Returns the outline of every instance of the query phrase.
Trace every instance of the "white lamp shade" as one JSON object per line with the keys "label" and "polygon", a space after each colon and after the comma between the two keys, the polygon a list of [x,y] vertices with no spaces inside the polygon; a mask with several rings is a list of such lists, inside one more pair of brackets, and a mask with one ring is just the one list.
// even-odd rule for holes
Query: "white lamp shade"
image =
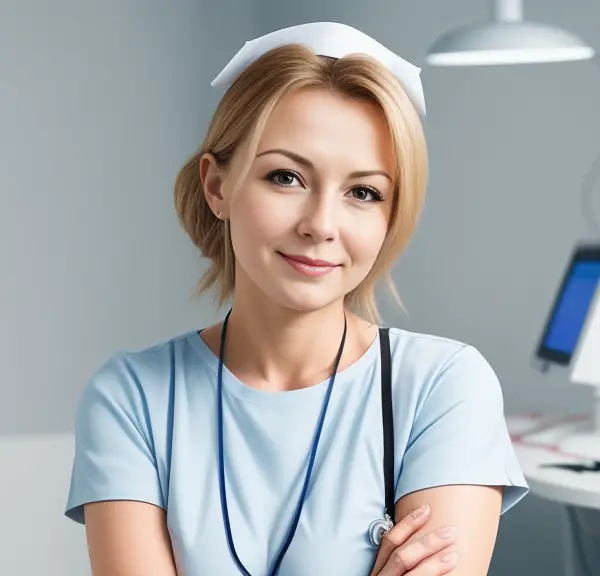
{"label": "white lamp shade", "polygon": [[561,62],[590,59],[594,57],[596,51],[575,36],[558,28],[532,22],[517,21],[513,22],[493,22],[481,25],[464,27],[450,32],[438,39],[429,50],[426,60],[428,64],[438,66],[465,66]]}

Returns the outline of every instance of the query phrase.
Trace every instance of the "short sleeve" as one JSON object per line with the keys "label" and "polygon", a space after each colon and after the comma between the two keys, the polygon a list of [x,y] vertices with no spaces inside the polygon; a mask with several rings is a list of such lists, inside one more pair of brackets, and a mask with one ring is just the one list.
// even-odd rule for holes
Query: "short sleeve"
{"label": "short sleeve", "polygon": [[141,386],[123,354],[113,356],[99,369],[87,383],[78,404],[75,427],[75,454],[65,516],[79,523],[85,523],[83,505],[92,502],[114,500],[130,500],[146,502],[165,508],[157,469],[147,405]]}
{"label": "short sleeve", "polygon": [[490,365],[476,349],[465,345],[444,364],[420,400],[401,467],[396,489],[396,500],[414,491],[439,486],[460,484],[498,486],[504,486],[502,515],[527,494],[528,486],[520,468],[508,431],[505,419],[503,397],[499,381]]}

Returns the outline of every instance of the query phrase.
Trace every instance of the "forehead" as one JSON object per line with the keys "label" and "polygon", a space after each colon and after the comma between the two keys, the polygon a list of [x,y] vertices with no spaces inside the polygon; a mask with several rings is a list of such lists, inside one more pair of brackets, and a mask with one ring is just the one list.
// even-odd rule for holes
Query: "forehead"
{"label": "forehead", "polygon": [[258,144],[257,152],[272,148],[287,148],[307,157],[316,164],[326,158],[328,166],[345,166],[352,165],[352,169],[384,169],[391,172],[393,167],[393,150],[388,128],[383,113],[376,104],[363,99],[355,98],[320,89],[301,89],[287,94],[278,102],[267,121]]}

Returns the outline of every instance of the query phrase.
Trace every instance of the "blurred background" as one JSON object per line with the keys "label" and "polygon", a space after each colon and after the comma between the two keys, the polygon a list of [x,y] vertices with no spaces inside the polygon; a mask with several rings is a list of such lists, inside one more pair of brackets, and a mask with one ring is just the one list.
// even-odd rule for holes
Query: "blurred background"
{"label": "blurred background", "polygon": [[[191,303],[190,295],[205,265],[180,229],[173,208],[172,190],[177,170],[198,146],[222,91],[210,87],[210,82],[245,41],[282,27],[318,20],[339,21],[357,27],[422,69],[428,116],[424,122],[431,156],[429,195],[420,228],[408,250],[395,267],[394,276],[409,316],[385,302],[383,310],[386,323],[463,340],[478,347],[500,375],[507,414],[537,410],[548,413],[583,412],[589,404],[591,390],[568,385],[561,370],[544,376],[532,366],[532,356],[572,245],[591,234],[580,205],[580,186],[590,166],[600,154],[600,69],[591,62],[472,68],[432,68],[423,63],[428,46],[448,29],[490,17],[490,2],[478,0],[178,0],[80,1],[4,0],[0,4],[0,412],[0,574],[57,576],[90,574],[83,528],[63,518],[72,458],[72,431],[77,399],[87,378],[114,350],[147,346],[176,334],[215,322],[222,316],[208,297]],[[503,517],[490,575],[562,575],[561,506],[531,495]],[[525,0],[525,16],[569,29],[600,48],[600,4],[592,0]]]}

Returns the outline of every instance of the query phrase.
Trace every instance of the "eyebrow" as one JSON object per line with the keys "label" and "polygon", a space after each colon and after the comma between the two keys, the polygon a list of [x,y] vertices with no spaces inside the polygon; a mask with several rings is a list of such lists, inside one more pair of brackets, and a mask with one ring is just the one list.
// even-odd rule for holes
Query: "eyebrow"
{"label": "eyebrow", "polygon": [[[311,169],[314,169],[314,165],[307,159],[289,150],[277,148],[264,151],[256,155],[256,158],[269,154],[280,154],[289,158],[297,163],[305,166]],[[380,175],[385,177],[392,182],[392,179],[388,173],[382,170],[366,170],[362,171],[355,171],[349,174],[349,178],[353,179],[356,178],[360,178],[369,176]]]}

